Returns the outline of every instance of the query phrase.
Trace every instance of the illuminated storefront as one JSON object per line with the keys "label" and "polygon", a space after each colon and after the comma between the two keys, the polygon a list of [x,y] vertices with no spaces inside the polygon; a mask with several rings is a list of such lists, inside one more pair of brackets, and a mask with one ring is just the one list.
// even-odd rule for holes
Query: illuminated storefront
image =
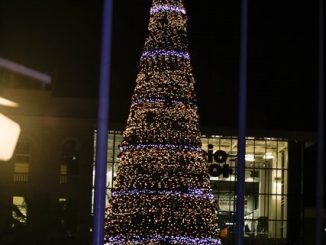
{"label": "illuminated storefront", "polygon": [[[245,215],[245,236],[252,237],[277,238],[285,239],[287,235],[286,227],[287,221],[287,199],[288,167],[288,146],[287,141],[271,138],[247,138],[246,144],[245,185],[245,205],[244,209]],[[207,159],[213,163],[208,163],[208,166],[220,167],[222,173],[217,177],[211,177],[211,182],[214,193],[219,201],[220,216],[220,226],[228,226],[231,231],[233,230],[236,199],[235,191],[237,152],[237,139],[234,137],[213,136],[209,137],[202,136],[203,150],[208,152],[210,147],[213,153],[213,159]],[[222,162],[218,156],[219,152],[226,153],[226,160]],[[209,167],[211,175],[217,175],[212,172],[213,167]]]}
{"label": "illuminated storefront", "polygon": [[[287,192],[288,188],[288,141],[274,138],[254,138],[248,137],[246,143],[245,193],[245,237],[282,240],[287,238],[288,204]],[[236,192],[235,190],[237,154],[237,138],[224,136],[210,136],[202,135],[202,148],[206,153],[207,164],[211,177],[211,186],[219,204],[219,211],[220,227],[228,227],[231,236],[234,229],[235,221]],[[113,186],[118,167],[119,145],[123,139],[120,131],[109,131],[108,147],[107,186],[107,196],[109,197]]]}

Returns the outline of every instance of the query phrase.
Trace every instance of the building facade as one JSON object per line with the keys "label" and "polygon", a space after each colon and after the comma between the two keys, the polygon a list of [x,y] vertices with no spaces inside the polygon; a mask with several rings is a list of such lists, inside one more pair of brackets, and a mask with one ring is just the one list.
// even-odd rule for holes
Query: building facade
{"label": "building facade", "polygon": [[21,133],[13,157],[8,161],[0,163],[0,244],[55,244],[86,244],[90,244],[91,212],[91,199],[93,148],[93,133],[96,126],[96,101],[91,99],[61,98],[53,96],[51,90],[41,89],[28,89],[17,86],[11,86],[2,89],[0,95],[17,103],[19,107],[15,108],[0,107],[2,113],[19,124],[21,128]]}
{"label": "building facade", "polygon": [[[96,103],[95,99],[54,97],[51,91],[40,86],[31,85],[19,75],[1,71],[0,96],[10,99],[18,104],[17,108],[0,107],[1,113],[18,123],[22,129],[13,158],[6,162],[0,162],[0,244],[16,244],[21,243],[46,244],[90,244],[92,221],[92,178],[94,174],[96,135]],[[245,192],[245,244],[311,244],[313,217],[313,210],[305,211],[304,198],[308,194],[303,192],[305,184],[312,179],[304,180],[304,167],[313,166],[310,158],[305,160],[305,147],[315,140],[313,134],[281,132],[249,132],[246,148]],[[202,141],[202,148],[206,153],[207,167],[211,176],[211,187],[218,203],[218,214],[221,228],[228,227],[229,235],[222,244],[234,244],[236,190],[235,186],[237,166],[237,139],[235,130],[214,128],[203,130]],[[119,163],[119,145],[122,140],[121,125],[110,124],[108,142],[107,197],[109,198]]]}
{"label": "building facade", "polygon": [[[245,244],[311,244],[311,234],[305,234],[304,230],[311,229],[311,225],[306,225],[304,217],[305,213],[303,189],[303,174],[305,150],[307,143],[313,141],[314,136],[310,134],[297,135],[295,140],[293,135],[282,133],[274,133],[283,137],[263,137],[261,132],[251,133],[258,136],[247,137],[246,143],[245,176]],[[236,189],[237,153],[237,136],[231,136],[230,130],[217,130],[218,134],[212,134],[211,129],[209,134],[202,134],[202,147],[206,156],[207,166],[210,176],[213,193],[218,201],[218,208],[219,224],[221,228],[227,227],[229,232],[228,237],[224,239],[223,244],[234,244],[235,240]],[[108,135],[107,172],[107,198],[111,197],[111,190],[114,186],[114,181],[117,174],[119,163],[119,146],[123,138],[120,130],[111,130]],[[96,131],[94,137],[94,148],[96,144]],[[223,131],[229,133],[223,135]]]}

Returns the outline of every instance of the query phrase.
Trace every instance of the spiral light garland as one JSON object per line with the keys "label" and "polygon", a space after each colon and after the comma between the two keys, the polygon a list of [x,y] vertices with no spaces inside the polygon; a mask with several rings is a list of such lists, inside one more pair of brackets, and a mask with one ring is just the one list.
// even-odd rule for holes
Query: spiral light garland
{"label": "spiral light garland", "polygon": [[154,51],[147,51],[143,52],[141,59],[143,59],[149,57],[169,56],[173,56],[185,59],[190,59],[190,57],[188,53],[186,52],[179,52],[172,50],[156,50]]}
{"label": "spiral light garland", "polygon": [[211,190],[200,139],[199,120],[194,89],[194,80],[188,51],[187,30],[187,18],[183,0],[153,0],[148,28],[149,33],[145,42],[144,51],[140,59],[139,69],[126,128],[123,134],[123,140],[120,146],[119,167],[112,194],[106,213],[106,229],[105,244],[110,245],[118,245],[145,244],[152,245],[161,244],[190,245],[219,245],[217,218],[217,205]]}
{"label": "spiral light garland", "polygon": [[167,11],[170,12],[176,12],[184,14],[186,14],[186,12],[184,8],[176,7],[178,6],[168,5],[156,5],[158,6],[153,6],[150,11],[151,14],[155,14],[155,13]]}

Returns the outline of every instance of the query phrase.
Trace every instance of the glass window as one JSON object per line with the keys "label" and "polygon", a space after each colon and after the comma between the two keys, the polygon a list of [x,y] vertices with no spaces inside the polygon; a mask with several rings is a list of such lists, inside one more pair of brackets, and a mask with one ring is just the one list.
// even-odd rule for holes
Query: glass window
{"label": "glass window", "polygon": [[20,140],[17,144],[14,157],[14,174],[13,179],[14,183],[27,183],[29,179],[28,177],[30,165],[30,142],[27,140]]}
{"label": "glass window", "polygon": [[61,153],[61,160],[59,168],[59,174],[60,172],[59,181],[60,184],[64,184],[68,183],[69,176],[77,175],[79,170],[78,159],[77,141],[70,139],[66,140],[62,146]]}
{"label": "glass window", "polygon": [[25,200],[26,199],[22,196],[13,196],[13,204],[12,217],[14,221],[19,223],[26,224],[27,222],[27,206]]}
{"label": "glass window", "polygon": [[[245,170],[245,236],[270,239],[286,239],[287,206],[287,192],[288,170],[287,158],[288,150],[286,141],[275,139],[263,139],[247,138],[246,143]],[[208,170],[213,165],[217,165],[224,170],[226,165],[230,174],[226,175],[222,172],[218,175],[210,173],[213,192],[219,202],[220,218],[221,226],[228,226],[231,233],[234,228],[235,218],[234,220],[236,198],[235,187],[237,164],[237,139],[230,137],[209,137],[202,140],[204,141],[203,148],[206,152],[209,143],[213,145],[213,156],[223,150],[227,156],[224,161],[220,161],[214,157],[212,163],[207,162]]]}
{"label": "glass window", "polygon": [[[107,163],[107,172],[106,176],[107,182],[106,188],[107,186],[107,197],[108,199],[111,195],[111,189],[113,188],[115,177],[117,174],[118,166],[119,150],[120,152],[119,147],[123,139],[122,137],[122,133],[119,131],[109,131],[108,136],[108,142]],[[95,174],[95,168],[96,156],[94,153],[93,164],[93,186],[92,197],[92,201],[94,200],[94,196]],[[94,137],[94,152],[96,152],[96,138],[97,133],[95,130]],[[93,209],[93,204],[92,206],[92,211]]]}
{"label": "glass window", "polygon": [[[248,137],[246,141],[245,172],[245,236],[260,239],[264,238],[269,239],[286,239],[287,208],[288,170],[288,144],[285,140],[270,138],[260,138]],[[220,227],[228,227],[230,235],[234,232],[236,205],[236,194],[235,189],[237,165],[237,149],[238,142],[236,137],[212,136],[202,136],[202,148],[206,153],[206,157],[208,170],[211,175],[211,185],[213,193],[218,201],[219,207],[219,217]],[[120,131],[109,131],[108,140],[107,195],[109,198],[114,182],[114,178],[117,173],[119,150],[119,146],[122,141],[122,136]],[[96,142],[96,133],[94,139],[94,146]]]}

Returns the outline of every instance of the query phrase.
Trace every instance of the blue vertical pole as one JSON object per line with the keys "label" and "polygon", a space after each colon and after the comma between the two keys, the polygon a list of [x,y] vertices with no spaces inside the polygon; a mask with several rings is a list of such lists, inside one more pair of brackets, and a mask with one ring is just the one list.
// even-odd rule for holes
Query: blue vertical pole
{"label": "blue vertical pole", "polygon": [[247,73],[248,51],[248,0],[242,0],[241,9],[241,26],[240,43],[240,61],[239,84],[239,90],[238,133],[238,151],[237,172],[236,197],[237,195],[236,210],[236,245],[243,245],[244,229],[244,188],[245,158],[246,135],[247,107]]}
{"label": "blue vertical pole", "polygon": [[111,63],[111,53],[112,31],[112,16],[113,0],[104,0],[103,5],[102,34],[101,60],[100,67],[99,101],[98,112],[98,126],[96,148],[96,158],[95,181],[94,206],[93,207],[94,212],[93,221],[93,245],[104,245],[104,225],[105,207],[106,185],[107,159],[107,150],[109,111],[109,99]]}
{"label": "blue vertical pole", "polygon": [[317,157],[316,180],[316,204],[315,237],[315,245],[322,245],[322,235],[323,229],[322,225],[323,219],[323,197],[324,193],[323,178],[323,168],[324,158],[323,154],[324,150],[324,27],[323,4],[323,0],[320,0],[319,3],[319,55],[319,71],[318,94],[319,99],[318,102],[318,136]]}

